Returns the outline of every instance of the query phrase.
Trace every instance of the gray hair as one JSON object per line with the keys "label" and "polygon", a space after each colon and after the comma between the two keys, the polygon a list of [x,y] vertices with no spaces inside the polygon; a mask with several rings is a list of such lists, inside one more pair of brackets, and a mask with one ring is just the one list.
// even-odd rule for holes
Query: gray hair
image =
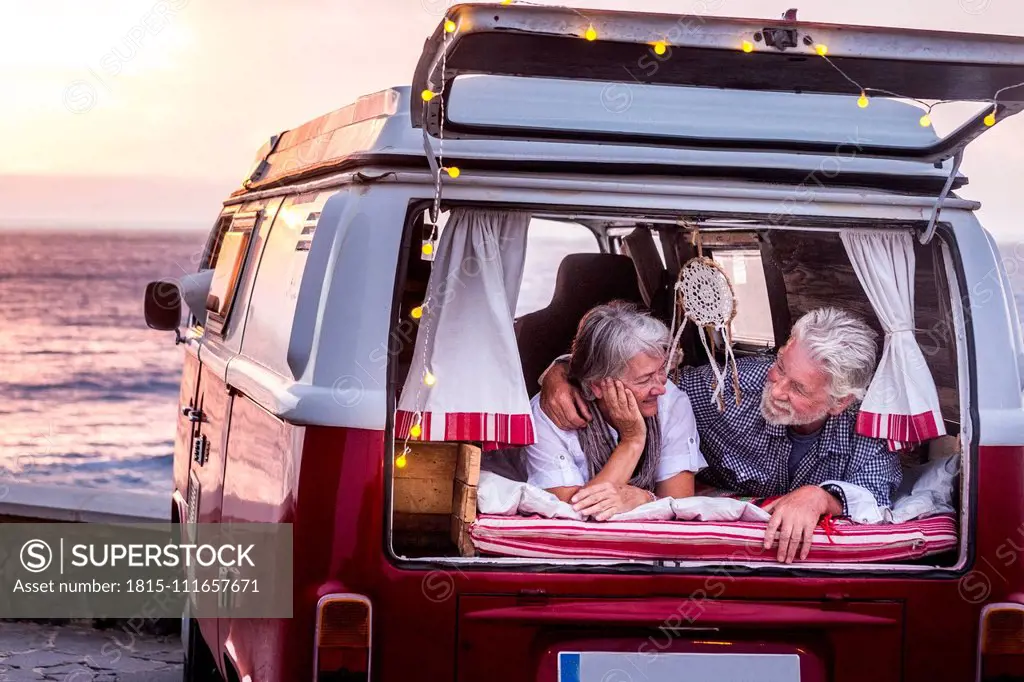
{"label": "gray hair", "polygon": [[823,307],[805,313],[793,326],[791,338],[799,340],[801,345],[815,361],[821,364],[824,371],[830,378],[831,396],[837,401],[852,395],[857,401],[862,400],[873,377],[876,367],[877,333],[860,318],[850,312],[832,307]]}
{"label": "gray hair", "polygon": [[580,323],[572,345],[572,355],[569,365],[569,378],[579,385],[586,399],[591,401],[594,397],[589,384],[607,378],[617,378],[622,376],[630,360],[639,353],[646,353],[655,357],[667,358],[671,341],[669,331],[665,324],[643,312],[634,304],[617,301],[592,308],[585,314]]}

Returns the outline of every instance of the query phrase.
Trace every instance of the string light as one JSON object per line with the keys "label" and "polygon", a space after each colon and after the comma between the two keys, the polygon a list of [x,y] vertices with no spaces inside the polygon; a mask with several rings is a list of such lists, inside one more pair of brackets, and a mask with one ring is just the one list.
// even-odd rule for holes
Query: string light
{"label": "string light", "polygon": [[[863,87],[828,58],[828,46],[822,43],[814,44],[814,52],[823,58],[861,93],[856,101],[859,108],[866,108],[870,105],[869,91],[891,97],[912,100],[927,108],[925,112],[918,121],[923,128],[931,126],[930,112],[935,105],[954,101],[945,100],[929,104],[915,98],[884,90]],[[437,155],[437,164],[433,166],[447,173],[450,178],[458,178],[462,172],[455,166],[443,167],[445,104],[443,97],[440,106],[440,148]],[[421,93],[423,102],[430,102],[445,91],[448,49],[446,45],[442,53],[440,93],[425,88]],[[1002,88],[995,93],[992,100],[993,110],[984,117],[984,124],[992,127],[996,122],[996,111],[1000,94],[1007,90],[1024,86],[1024,82]],[[441,172],[436,176],[434,205],[432,217],[435,222],[440,209],[441,195]],[[409,437],[418,439],[422,435],[421,416],[418,412],[414,423],[409,430]],[[665,55],[668,50],[668,41],[660,39],[650,43],[656,55]],[[422,255],[429,256],[434,253],[434,235],[438,226],[434,223],[431,239],[422,245]],[[458,30],[456,22],[447,18],[443,24],[446,39]],[[598,40],[598,32],[590,22],[583,37],[591,42]],[[755,43],[743,38],[739,48],[745,53],[755,52]],[[425,370],[422,383],[429,387],[436,383],[436,378],[429,370]],[[410,310],[411,318],[421,319],[427,302]],[[404,468],[407,464],[408,447],[394,462],[398,468]],[[500,0],[500,5],[512,5],[514,0]],[[427,360],[427,343],[424,347],[424,366]],[[577,11],[578,15],[587,21],[587,16]]]}
{"label": "string light", "polygon": [[[919,124],[923,127],[930,127],[932,123],[930,114],[934,107],[942,104],[954,102],[958,100],[940,100],[930,104],[922,100],[895,92],[874,88],[866,88],[862,86],[826,56],[828,48],[822,44],[817,44],[816,50],[840,75],[861,91],[861,95],[857,100],[858,107],[865,108],[869,105],[868,91],[876,92],[890,97],[911,100],[925,107],[925,113],[919,118]],[[985,126],[993,126],[996,122],[996,109],[999,97],[1004,91],[1024,87],[1024,82],[1004,87],[996,91],[992,100],[993,110],[983,118]]]}

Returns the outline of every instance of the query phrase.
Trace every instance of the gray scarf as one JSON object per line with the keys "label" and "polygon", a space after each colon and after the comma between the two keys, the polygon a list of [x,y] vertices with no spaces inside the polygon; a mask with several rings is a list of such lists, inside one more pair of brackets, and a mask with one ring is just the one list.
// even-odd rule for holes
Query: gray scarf
{"label": "gray scarf", "polygon": [[[578,439],[586,459],[589,473],[589,479],[593,479],[607,463],[617,444],[614,440],[609,426],[595,400],[590,400],[588,406],[593,418],[587,426],[578,431]],[[660,424],[657,415],[645,419],[646,429],[646,440],[644,449],[638,461],[632,477],[627,483],[632,486],[654,492],[656,481],[656,474],[661,455]]]}

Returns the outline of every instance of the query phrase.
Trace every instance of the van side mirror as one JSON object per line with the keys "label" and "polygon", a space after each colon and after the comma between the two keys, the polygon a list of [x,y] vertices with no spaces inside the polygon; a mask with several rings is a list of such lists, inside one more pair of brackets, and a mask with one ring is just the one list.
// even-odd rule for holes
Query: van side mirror
{"label": "van side mirror", "polygon": [[179,329],[181,319],[182,303],[181,293],[177,282],[166,280],[157,280],[147,284],[144,296],[144,315],[148,328],[164,331],[175,331],[176,337],[176,344],[183,342]]}

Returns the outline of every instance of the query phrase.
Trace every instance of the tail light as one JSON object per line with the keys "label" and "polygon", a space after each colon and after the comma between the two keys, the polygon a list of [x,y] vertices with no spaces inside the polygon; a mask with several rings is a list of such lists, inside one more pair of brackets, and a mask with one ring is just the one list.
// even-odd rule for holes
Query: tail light
{"label": "tail light", "polygon": [[317,605],[316,649],[314,663],[316,682],[361,682],[369,680],[371,644],[371,605],[369,599],[361,595],[351,594],[335,594],[322,597]]}
{"label": "tail light", "polygon": [[981,614],[979,640],[979,679],[987,682],[1004,681],[1024,681],[1024,605],[1012,603],[994,603],[984,607]]}

